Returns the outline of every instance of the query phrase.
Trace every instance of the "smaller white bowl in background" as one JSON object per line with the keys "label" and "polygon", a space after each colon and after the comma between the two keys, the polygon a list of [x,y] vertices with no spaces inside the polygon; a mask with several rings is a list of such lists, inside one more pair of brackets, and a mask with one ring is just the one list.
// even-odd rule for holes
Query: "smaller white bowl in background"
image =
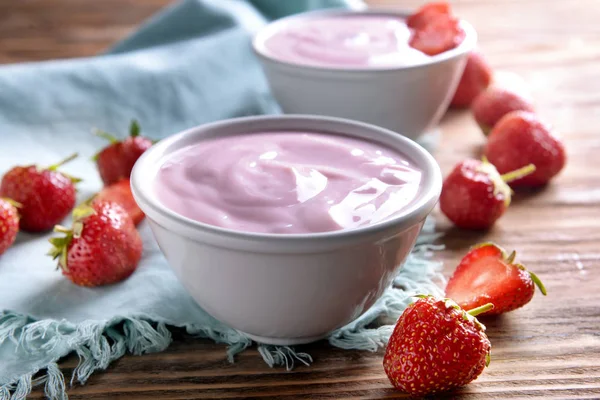
{"label": "smaller white bowl in background", "polygon": [[381,11],[327,10],[302,13],[274,21],[258,32],[253,41],[253,48],[261,62],[274,96],[284,113],[321,115],[352,119],[384,127],[415,140],[435,127],[447,109],[465,66],[467,55],[474,49],[477,39],[476,32],[468,22],[460,21],[466,35],[464,41],[456,48],[432,57],[427,61],[414,65],[391,67],[371,67],[359,68],[323,67],[286,62],[270,56],[264,45],[266,39],[281,27],[293,20],[310,18],[318,16],[359,15],[385,15],[406,18],[408,13]]}
{"label": "smaller white bowl in background", "polygon": [[[136,201],[145,213],[158,244],[176,275],[189,293],[204,310],[227,325],[247,334],[258,342],[289,345],[314,341],[357,318],[375,302],[389,285],[414,245],[425,219],[438,200],[442,185],[441,172],[434,158],[424,149],[412,141],[385,129],[363,123],[333,118],[291,115],[238,118],[203,125],[162,140],[144,153],[134,166],[131,178],[132,190]],[[173,151],[209,138],[269,131],[290,131],[294,130],[338,134],[375,141],[406,156],[414,165],[422,170],[422,184],[417,198],[398,215],[385,221],[358,229],[309,234],[269,234],[235,231],[205,224],[182,216],[162,205],[155,194],[155,178],[160,167]]]}

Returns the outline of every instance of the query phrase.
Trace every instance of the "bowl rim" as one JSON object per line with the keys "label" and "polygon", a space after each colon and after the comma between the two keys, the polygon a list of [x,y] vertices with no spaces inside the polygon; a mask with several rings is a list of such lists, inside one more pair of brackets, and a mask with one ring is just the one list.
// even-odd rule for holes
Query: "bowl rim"
{"label": "bowl rim", "polygon": [[[155,214],[170,222],[171,227],[179,225],[181,231],[210,234],[235,240],[253,241],[286,242],[322,241],[326,239],[349,239],[392,229],[403,231],[424,220],[438,202],[442,186],[442,175],[438,163],[430,153],[411,139],[390,130],[366,123],[341,118],[311,115],[288,114],[244,117],[228,119],[196,126],[161,140],[146,151],[136,162],[131,174],[131,186],[134,197],[143,211],[152,219]],[[383,139],[396,142],[404,150],[394,150],[403,153],[423,171],[423,186],[414,201],[396,216],[377,223],[356,228],[314,233],[282,234],[239,231],[203,223],[184,216],[170,209],[161,203],[157,196],[151,193],[154,189],[154,179],[156,175],[148,176],[150,165],[155,165],[156,171],[168,156],[184,146],[177,147],[178,143],[189,140],[193,143],[200,142],[208,133],[226,129],[230,127],[241,127],[252,123],[256,127],[247,134],[260,133],[259,125],[281,124],[280,128],[265,128],[271,131],[275,129],[286,129],[285,126],[293,123],[300,124],[335,125],[341,129],[345,127],[363,131],[369,140],[388,146]],[[330,128],[323,128],[323,132],[345,135],[365,140],[365,138],[341,131],[335,132]],[[307,131],[318,131],[317,128],[307,128]],[[240,133],[228,134],[233,136]]]}
{"label": "bowl rim", "polygon": [[270,62],[276,65],[307,71],[320,72],[331,72],[347,74],[361,74],[379,72],[391,72],[419,68],[441,63],[450,60],[461,57],[474,50],[477,42],[477,34],[472,25],[462,18],[459,23],[465,32],[465,39],[456,47],[431,57],[425,61],[414,64],[399,66],[365,67],[355,68],[302,64],[285,61],[272,56],[266,51],[264,43],[269,34],[279,26],[293,20],[310,18],[314,16],[364,15],[383,16],[392,16],[406,18],[412,13],[404,10],[368,9],[327,9],[303,12],[278,19],[271,22],[258,31],[254,36],[252,42],[252,49],[259,59]]}

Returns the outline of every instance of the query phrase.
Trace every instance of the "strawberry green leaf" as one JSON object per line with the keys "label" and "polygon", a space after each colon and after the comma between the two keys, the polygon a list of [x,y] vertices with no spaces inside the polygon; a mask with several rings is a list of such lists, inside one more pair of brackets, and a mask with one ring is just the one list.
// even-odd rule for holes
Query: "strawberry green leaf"
{"label": "strawberry green leaf", "polygon": [[526,271],[529,273],[532,280],[540,290],[541,292],[544,296],[547,295],[547,291],[544,284],[542,282],[536,274],[530,271]]}
{"label": "strawberry green leaf", "polygon": [[87,217],[96,214],[96,211],[88,204],[84,203],[75,208],[72,213],[73,220],[76,222],[81,221]]}
{"label": "strawberry green leaf", "polygon": [[49,239],[50,244],[51,242],[52,248],[48,251],[47,255],[51,256],[54,260],[59,259],[57,268],[62,268],[63,270],[68,271],[67,260],[67,253],[68,247],[73,238],[73,232],[67,228],[57,225],[54,229],[55,232],[62,233],[66,235],[62,237],[54,237]]}
{"label": "strawberry green leaf", "polygon": [[516,251],[513,250],[506,259],[506,263],[511,264],[513,263],[516,257]]}
{"label": "strawberry green leaf", "polygon": [[68,157],[62,160],[55,164],[54,164],[47,168],[47,170],[53,171],[57,171],[59,169],[58,168],[71,161],[78,157],[78,153],[73,153],[75,154],[72,154]]}
{"label": "strawberry green leaf", "polygon": [[74,184],[75,184],[79,183],[83,181],[83,179],[76,177],[73,176],[69,174],[63,173],[61,173],[62,175],[66,177]]}
{"label": "strawberry green leaf", "polygon": [[133,119],[130,125],[130,136],[132,137],[136,137],[140,135],[141,129],[139,124],[137,120]]}

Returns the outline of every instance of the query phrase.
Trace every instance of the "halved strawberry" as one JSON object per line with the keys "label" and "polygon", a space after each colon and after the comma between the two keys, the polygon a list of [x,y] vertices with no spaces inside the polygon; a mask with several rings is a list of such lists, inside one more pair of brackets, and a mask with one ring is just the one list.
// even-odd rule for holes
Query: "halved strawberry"
{"label": "halved strawberry", "polygon": [[474,309],[488,303],[492,303],[495,307],[484,314],[494,315],[501,314],[522,307],[532,299],[536,285],[545,296],[546,290],[543,284],[535,274],[525,269],[523,265],[514,263],[516,252],[508,254],[500,247],[493,243],[484,243],[474,246],[461,261],[448,283],[446,290],[446,296],[452,299],[466,310]]}
{"label": "halved strawberry", "polygon": [[424,26],[414,31],[409,41],[410,46],[430,56],[439,54],[456,47],[464,40],[466,34],[460,25],[458,20],[448,15],[439,14],[433,18]]}
{"label": "halved strawberry", "polygon": [[408,17],[406,21],[407,26],[414,29],[420,29],[424,27],[432,20],[436,18],[440,15],[451,16],[451,8],[449,2],[435,2],[433,3],[428,3],[421,7],[413,14]]}
{"label": "halved strawberry", "polygon": [[124,179],[120,181],[105,187],[97,194],[92,199],[93,202],[100,201],[112,201],[121,205],[132,219],[136,226],[144,219],[145,215],[135,201],[131,191],[130,180],[128,179]]}

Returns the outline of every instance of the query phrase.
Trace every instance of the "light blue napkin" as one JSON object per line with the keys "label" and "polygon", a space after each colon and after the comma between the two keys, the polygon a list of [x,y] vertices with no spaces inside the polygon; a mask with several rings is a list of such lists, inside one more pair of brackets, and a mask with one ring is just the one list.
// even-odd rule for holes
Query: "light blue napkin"
{"label": "light blue napkin", "polygon": [[[96,127],[125,135],[131,118],[139,119],[144,134],[157,139],[205,122],[253,114],[274,113],[278,111],[250,45],[252,33],[272,19],[312,8],[346,6],[343,0],[187,0],[166,9],[105,55],[83,59],[0,66],[0,175],[16,164],[49,165],[74,152],[80,152],[80,158],[65,166],[64,171],[84,179],[79,188],[80,201],[101,188],[101,183],[90,157],[106,143],[90,133]],[[47,256],[49,235],[20,234],[15,245],[0,258],[0,399],[24,399],[34,384],[44,384],[49,398],[64,398],[66,385],[56,361],[72,352],[79,354],[79,362],[71,380],[83,383],[94,371],[101,370],[126,353],[141,354],[165,350],[171,341],[170,326],[183,327],[190,333],[227,344],[229,357],[251,345],[250,340],[216,321],[197,306],[182,288],[166,264],[146,225],[140,227],[144,242],[144,257],[138,269],[128,280],[115,285],[92,289],[75,286],[56,270],[56,264]],[[397,280],[405,290],[390,288],[378,303],[360,319],[332,334],[329,341],[333,346],[374,351],[384,345],[392,326],[367,329],[367,325],[379,317],[386,316],[394,320],[409,302],[409,295],[416,293],[440,293],[433,280],[439,278],[439,265],[429,259],[433,234],[426,232]],[[269,365],[281,364],[292,367],[294,360],[309,363],[311,357],[292,348],[259,345],[260,353]],[[430,223],[424,232],[433,231]]]}

